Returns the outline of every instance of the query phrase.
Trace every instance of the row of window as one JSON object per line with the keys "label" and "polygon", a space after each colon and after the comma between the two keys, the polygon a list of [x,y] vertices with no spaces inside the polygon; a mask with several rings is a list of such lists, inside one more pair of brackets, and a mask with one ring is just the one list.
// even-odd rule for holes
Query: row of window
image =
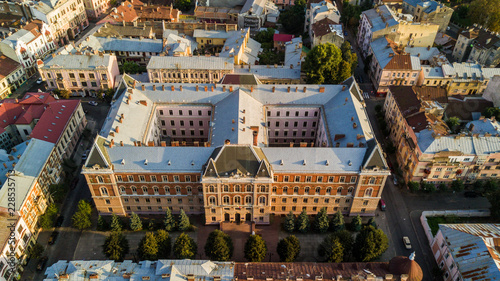
{"label": "row of window", "polygon": [[[185,126],[185,122],[184,120],[180,120],[179,122],[179,126]],[[191,120],[187,122],[189,122],[189,126],[193,127],[194,126],[194,122],[195,121]],[[199,126],[204,126],[204,122],[203,120],[199,120],[198,123]],[[175,126],[175,120],[170,120],[170,124],[171,126]],[[165,120],[161,120],[161,124],[162,126],[166,126],[166,122]]]}
{"label": "row of window", "polygon": [[[174,110],[168,110],[168,115],[170,115],[170,116],[174,115]],[[193,110],[187,110],[187,112],[189,116],[193,116]],[[198,116],[203,116],[203,114],[202,110],[198,110]],[[160,115],[165,115],[164,112],[165,114],[164,110],[160,109],[159,112]],[[178,110],[178,115],[183,116],[183,110]],[[211,110],[208,110],[207,112],[207,116],[211,116]]]}
{"label": "row of window", "polygon": [[[277,111],[274,113],[276,113],[275,117],[280,117],[281,115],[281,111]],[[294,116],[297,117],[301,117],[299,111],[295,111]],[[303,115],[303,117],[307,117],[309,116],[309,112],[307,111],[305,111]],[[285,111],[285,116],[288,117],[290,116],[290,111]],[[267,116],[270,117],[272,116],[272,112],[271,111],[267,111]],[[317,112],[319,111],[314,111],[314,117],[317,117],[319,113]]]}
{"label": "row of window", "polygon": [[[298,176],[298,175],[293,177],[286,175],[285,174],[282,181],[280,181],[278,176],[274,176],[274,182],[301,182],[302,180],[302,176]],[[329,183],[334,183],[335,181],[335,176],[331,176],[325,177],[321,176],[317,176],[316,178],[316,182],[324,182],[325,178]],[[340,176],[337,182],[342,183],[347,183],[346,178],[346,176]],[[354,176],[350,176],[349,183],[355,183],[358,177]],[[312,176],[305,176],[304,181],[307,182],[312,182],[313,178]],[[372,176],[369,180],[369,184],[375,184],[377,178],[373,177]]]}
{"label": "row of window", "polygon": [[[158,182],[159,178],[155,175],[150,175],[148,181],[145,175],[139,175],[137,179],[141,182],[148,182],[146,181],[154,182]],[[129,174],[126,178],[121,175],[117,175],[115,179],[119,182],[124,182],[124,179],[127,179],[127,182],[134,182],[134,176]],[[184,179],[182,182],[199,182],[200,180],[199,176],[193,177],[189,175],[184,175]],[[173,182],[181,182],[181,178],[179,175],[173,175],[172,178],[173,178]],[[169,179],[167,175],[163,175],[162,177],[161,175],[161,182],[169,182]],[[100,183],[104,183],[104,181],[103,177],[99,176],[97,176],[97,182]]]}

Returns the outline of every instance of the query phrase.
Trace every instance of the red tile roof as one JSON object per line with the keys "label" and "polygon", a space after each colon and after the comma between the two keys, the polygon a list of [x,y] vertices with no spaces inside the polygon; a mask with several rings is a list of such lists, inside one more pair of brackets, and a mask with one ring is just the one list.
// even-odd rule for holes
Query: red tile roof
{"label": "red tile roof", "polygon": [[274,34],[273,37],[273,41],[276,42],[287,42],[291,41],[294,37],[294,35],[286,34]]}
{"label": "red tile roof", "polygon": [[79,105],[80,101],[78,100],[59,100],[50,103],[47,108],[44,112],[31,134],[31,137],[54,143],[58,141],[73,113]]}
{"label": "red tile roof", "polygon": [[330,25],[335,25],[339,24],[337,23],[332,20],[328,18],[324,18],[324,19],[318,21],[313,24],[312,27],[314,35],[319,37],[323,36],[332,32]]}
{"label": "red tile roof", "polygon": [[137,3],[135,2],[140,2],[142,6],[142,2],[136,0],[133,4],[131,2],[127,1],[120,3],[122,4],[116,7],[117,8],[112,8],[110,14],[98,23],[102,23],[107,22],[114,23],[122,23],[123,21],[128,22],[133,22],[137,20],[138,16],[133,6]]}
{"label": "red tile roof", "polygon": [[389,62],[385,67],[384,69],[391,70],[412,70],[412,66],[411,57],[409,54],[403,55],[395,54]]}
{"label": "red tile roof", "polygon": [[0,55],[0,66],[1,64],[0,71],[0,79],[3,79],[9,75],[13,72],[20,66],[21,66],[19,63],[9,58],[4,55]]}

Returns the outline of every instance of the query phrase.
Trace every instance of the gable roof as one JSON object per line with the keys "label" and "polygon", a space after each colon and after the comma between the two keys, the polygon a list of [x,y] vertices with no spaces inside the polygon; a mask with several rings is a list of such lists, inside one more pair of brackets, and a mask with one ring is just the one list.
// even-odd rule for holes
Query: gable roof
{"label": "gable roof", "polygon": [[20,67],[21,67],[21,64],[9,58],[2,54],[1,56],[0,54],[0,66],[1,64],[0,71],[0,80],[4,79],[5,78],[10,75]]}
{"label": "gable roof", "polygon": [[336,35],[342,38],[344,38],[342,26],[327,17],[325,18],[315,22],[312,26],[312,28],[314,36],[318,36],[320,37],[330,33],[336,33]]}
{"label": "gable roof", "polygon": [[[224,145],[216,156],[214,160],[216,170],[219,176],[228,176],[232,175],[249,176],[253,177],[258,175],[259,169],[261,165],[261,160],[264,161],[263,159],[259,159],[252,146],[246,145]],[[261,174],[269,176],[265,171]]]}
{"label": "gable roof", "polygon": [[286,34],[274,34],[273,37],[273,41],[276,42],[286,42],[290,41],[295,37],[294,35]]}

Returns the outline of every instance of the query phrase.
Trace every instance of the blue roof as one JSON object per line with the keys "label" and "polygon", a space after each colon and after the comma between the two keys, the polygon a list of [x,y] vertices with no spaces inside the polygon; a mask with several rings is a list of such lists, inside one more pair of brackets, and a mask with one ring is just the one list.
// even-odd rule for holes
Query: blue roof
{"label": "blue roof", "polygon": [[381,37],[370,44],[373,52],[379,64],[381,69],[384,69],[387,64],[391,61],[392,57],[388,55],[392,53],[394,55],[395,53],[392,48],[386,46],[389,43],[385,37]]}
{"label": "blue roof", "polygon": [[[374,32],[381,30],[385,28],[387,23],[389,27],[397,25],[398,23],[389,7],[385,5],[378,7],[376,8],[380,11],[378,13],[376,9],[371,9],[364,12],[362,12],[366,15],[370,22],[372,26],[371,31]],[[381,18],[383,17],[384,19]]]}

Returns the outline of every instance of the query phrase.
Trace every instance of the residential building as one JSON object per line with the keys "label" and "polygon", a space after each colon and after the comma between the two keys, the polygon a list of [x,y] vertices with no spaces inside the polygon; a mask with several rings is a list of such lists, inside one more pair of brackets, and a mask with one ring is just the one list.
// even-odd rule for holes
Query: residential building
{"label": "residential building", "polygon": [[28,3],[19,3],[7,1],[0,1],[0,37],[3,38],[7,37],[18,30],[29,21],[33,19]]}
{"label": "residential building", "polygon": [[463,124],[471,121],[478,120],[481,118],[483,112],[489,107],[493,107],[494,105],[492,102],[487,100],[482,97],[473,96],[453,95],[454,96],[449,96],[448,101],[446,106],[445,115],[446,118],[455,117],[459,118],[460,122]]}
{"label": "residential building", "polygon": [[492,32],[480,26],[474,25],[475,26],[463,30],[459,33],[457,41],[453,50],[452,57],[458,62],[473,62],[490,67],[496,67],[500,62],[500,37],[498,33]]}
{"label": "residential building", "polygon": [[98,19],[105,15],[109,8],[111,7],[110,0],[84,0],[84,4],[85,8],[88,18],[94,19]]}
{"label": "residential building", "polygon": [[[168,6],[158,5],[152,5],[144,4],[140,6],[135,6],[135,9],[138,16],[140,22],[149,21],[156,21],[175,22],[179,22],[179,16],[181,15],[181,11],[172,7],[172,5]],[[134,3],[138,1],[139,0],[134,0]]]}
{"label": "residential building", "polygon": [[439,32],[445,33],[454,10],[439,2],[432,0],[428,1],[418,0],[404,0],[402,4],[403,9],[404,13],[411,14],[415,22],[427,23],[431,23],[439,25]]}
{"label": "residential building", "polygon": [[165,51],[168,56],[192,56],[193,51],[197,49],[197,43],[189,37],[189,39],[185,36],[179,36],[175,34],[171,33],[164,39]]}
{"label": "residential building", "polygon": [[[301,70],[300,66],[298,67],[291,68],[285,65],[277,66],[279,65],[242,65],[240,66],[235,66],[234,70],[234,74],[239,76],[243,75],[252,74],[255,76],[255,80],[262,84],[301,84]],[[248,84],[239,80],[241,79],[238,76],[236,82],[229,82],[226,78],[221,82],[224,84]],[[234,77],[226,75],[225,78]],[[230,81],[234,81],[232,78]]]}
{"label": "residential building", "polygon": [[84,29],[88,27],[89,23],[87,17],[84,4],[82,0],[43,0],[37,2],[30,7],[34,18],[41,20],[46,23],[53,32],[52,37],[56,40],[56,44],[64,45],[70,42],[68,40],[74,40],[77,35]]}
{"label": "residential building", "polygon": [[[163,22],[161,26],[161,33],[168,32],[167,35],[173,30],[180,34],[185,34],[186,36],[195,37],[194,34],[195,30],[218,31],[230,32],[231,31],[237,31],[238,29],[237,24],[226,23],[212,22],[186,22]],[[159,33],[156,30],[155,33]]]}
{"label": "residential building", "polygon": [[[412,258],[401,256],[392,258],[389,262],[351,263],[321,263],[299,262],[292,263],[276,262],[257,263],[221,262],[206,260],[174,260],[140,261],[136,263],[126,260],[122,262],[95,260],[59,261],[45,269],[46,281],[58,281],[61,276],[69,281],[75,281],[82,277],[91,279],[108,278],[119,281],[142,279],[146,280],[187,281],[193,279],[201,279],[209,281],[220,280],[224,281],[253,279],[257,281],[262,281],[271,279],[276,280],[277,276],[284,275],[283,269],[300,268],[303,281],[310,281],[322,278],[335,281],[343,276],[341,280],[350,281],[363,279],[370,280],[370,278],[383,281],[401,281],[406,280],[421,281],[423,277],[422,270],[416,261]],[[368,266],[370,270],[359,270]]]}
{"label": "residential building", "polygon": [[446,281],[461,280],[491,280],[500,279],[500,272],[497,267],[500,261],[500,255],[497,244],[500,239],[500,224],[439,224],[439,229],[436,235],[431,242],[431,248],[435,259],[439,267],[443,272],[443,278]]}
{"label": "residential building", "polygon": [[56,45],[53,39],[53,34],[48,25],[40,20],[33,20],[21,29],[6,38],[0,42],[0,52],[1,52],[10,58],[20,63],[29,77],[36,73],[36,59],[43,59],[55,50]]}
{"label": "residential building", "polygon": [[284,65],[285,67],[289,67],[291,69],[301,69],[302,59],[303,61],[302,42],[302,38],[298,37],[300,38],[295,38],[291,40],[292,41],[286,43],[285,48],[285,52]]}
{"label": "residential building", "polygon": [[454,67],[450,64],[445,64],[440,66],[436,66],[422,65],[422,71],[417,81],[417,85],[421,85],[439,87],[444,87],[449,88],[454,79],[455,73]]}
{"label": "residential building", "polygon": [[[402,169],[405,181],[424,181],[436,184],[444,183],[448,184],[455,180],[460,179],[470,184],[475,181],[498,177],[500,173],[500,167],[498,159],[500,155],[500,139],[495,125],[485,127],[483,123],[489,122],[496,124],[496,120],[485,120],[484,117],[467,125],[470,134],[453,134],[442,120],[443,106],[437,102],[426,102],[419,99],[411,87],[390,87],[384,106],[386,113],[386,120],[390,128],[390,138],[396,147],[398,163]],[[491,129],[485,131],[486,127]]]}
{"label": "residential building", "polygon": [[344,41],[344,35],[342,25],[336,23],[328,18],[323,19],[318,21],[314,23],[309,31],[312,42],[312,47],[322,44],[326,43],[330,43],[335,45],[340,48]]}
{"label": "residential building", "polygon": [[155,39],[155,33],[153,32],[153,28],[149,25],[144,24],[140,25],[137,24],[133,25],[127,25],[124,23],[118,25],[114,25],[106,22],[103,26],[101,26],[95,33],[91,34],[96,37],[125,37],[137,39],[144,38]]}
{"label": "residential building", "polygon": [[273,48],[281,52],[284,52],[285,48],[285,43],[291,41],[294,37],[294,35],[284,34],[274,34],[273,37]]}
{"label": "residential building", "polygon": [[289,6],[293,6],[295,0],[273,0],[273,2],[279,9],[283,9],[288,7]]}
{"label": "residential building", "polygon": [[398,45],[404,46],[425,47],[432,47],[440,25],[429,23],[417,23],[413,22],[413,16],[396,12],[387,5],[384,5],[362,12],[358,32],[357,39],[358,45],[362,52],[363,57],[370,56],[369,47],[370,43],[380,38],[385,37],[393,41]]}
{"label": "residential building", "polygon": [[[126,75],[120,86],[118,96],[82,170],[99,213],[127,215],[133,212],[141,214],[162,214],[167,207],[177,214],[182,208],[187,214],[205,214],[206,224],[218,224],[223,221],[253,221],[259,224],[268,224],[270,214],[285,215],[291,211],[298,215],[303,209],[312,215],[325,206],[329,215],[339,211],[347,215],[373,216],[389,172],[381,150],[375,139],[362,104],[361,92],[353,79],[347,79],[343,85],[297,85],[293,91],[290,85],[248,85],[139,83]],[[163,57],[171,59],[184,59],[184,57]]]}
{"label": "residential building", "polygon": [[67,90],[74,94],[83,95],[87,95],[102,90],[113,89],[115,86],[115,78],[119,75],[119,71],[116,56],[101,53],[94,55],[88,53],[84,55],[69,54],[67,55],[55,55],[44,62],[40,60],[37,62],[39,71],[42,79],[47,82],[47,88],[52,89]]}
{"label": "residential building", "polygon": [[309,32],[310,36],[312,27],[316,22],[321,20],[327,18],[334,22],[336,24],[340,24],[340,13],[336,5],[336,1],[326,0],[319,1],[317,0],[308,1],[306,6],[306,10],[304,28],[304,32]]}
{"label": "residential building", "polygon": [[403,52],[401,50],[395,43],[384,37],[371,42],[370,47],[370,51],[373,55],[370,64],[370,78],[378,93],[383,94],[387,93],[389,87],[393,85],[410,86],[416,85],[421,71],[421,66],[419,58]]}
{"label": "residential building", "polygon": [[131,23],[137,22],[139,18],[134,8],[133,1],[123,1],[119,6],[111,8],[111,9],[108,15],[98,22],[98,24],[107,23],[114,24]]}
{"label": "residential building", "polygon": [[152,56],[147,67],[148,75],[151,82],[158,83],[216,83],[226,74],[233,72],[234,66],[231,59],[220,57],[190,57]]}
{"label": "residential building", "polygon": [[0,99],[3,99],[9,96],[9,95],[26,81],[26,76],[23,68],[21,64],[14,60],[9,58],[4,55],[0,55]]}

